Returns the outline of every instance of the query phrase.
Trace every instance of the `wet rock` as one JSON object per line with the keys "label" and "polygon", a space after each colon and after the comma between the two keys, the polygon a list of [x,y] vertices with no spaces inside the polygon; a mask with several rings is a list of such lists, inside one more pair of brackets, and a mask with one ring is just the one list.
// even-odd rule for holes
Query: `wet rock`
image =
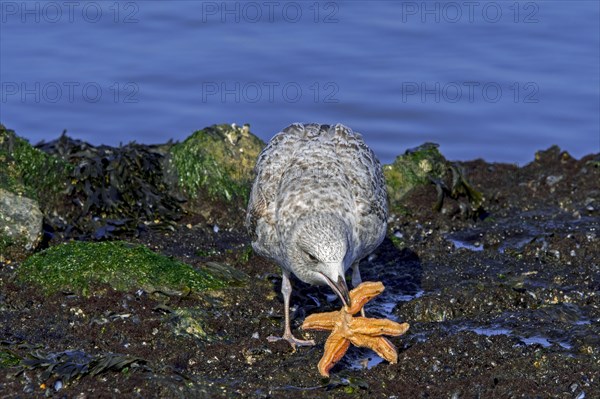
{"label": "wet rock", "polygon": [[441,322],[484,314],[490,316],[507,310],[534,307],[540,302],[526,292],[516,280],[503,284],[492,285],[479,282],[465,282],[459,285],[446,288],[440,292],[427,294],[411,301],[398,303],[395,313],[403,320],[412,320],[420,322]]}
{"label": "wet rock", "polygon": [[562,180],[563,180],[564,176],[560,175],[556,176],[555,175],[551,175],[546,177],[546,184],[549,186],[553,186]]}
{"label": "wet rock", "polygon": [[573,159],[569,153],[560,149],[557,145],[554,145],[545,150],[537,151],[535,154],[535,158],[534,162],[541,163],[546,163],[551,162],[549,163],[562,162],[567,162]]}
{"label": "wet rock", "polygon": [[250,366],[260,361],[264,361],[265,357],[271,355],[272,351],[268,348],[264,346],[260,347],[253,347],[245,349],[244,348],[243,355],[246,363]]}
{"label": "wet rock", "polygon": [[486,235],[480,230],[466,230],[455,233],[446,235],[446,239],[451,243],[455,249],[459,249],[464,248],[473,251],[481,251],[484,249],[483,242]]}
{"label": "wet rock", "polygon": [[257,157],[266,144],[250,132],[248,125],[240,126],[223,124],[211,126],[195,132],[183,142],[177,144],[171,149],[172,163],[178,175],[180,187],[192,198],[200,196],[229,201],[236,199],[246,200],[253,175],[253,170]]}
{"label": "wet rock", "polygon": [[222,280],[227,282],[231,285],[241,285],[245,283],[249,280],[249,276],[242,271],[228,265],[224,263],[216,262],[207,262],[204,266],[213,276],[217,277]]}
{"label": "wet rock", "polygon": [[228,285],[228,281],[215,275],[206,268],[198,269],[176,260],[153,252],[141,245],[135,245],[120,241],[95,243],[85,242],[71,242],[52,247],[28,258],[17,271],[18,280],[40,286],[47,294],[59,291],[73,292],[87,296],[92,294],[92,289],[101,284],[107,284],[114,289],[122,291],[132,291],[140,288],[149,293],[160,293],[172,296],[183,296],[211,289],[222,288]]}
{"label": "wet rock", "polygon": [[600,199],[600,195],[597,195],[599,199],[594,198],[590,197],[586,198],[584,202],[585,211],[590,215],[597,215],[600,210]]}
{"label": "wet rock", "polygon": [[0,258],[6,253],[20,250],[29,251],[33,250],[39,242],[42,236],[42,228],[43,216],[36,201],[30,199],[22,196],[15,195],[1,188],[0,189]]}

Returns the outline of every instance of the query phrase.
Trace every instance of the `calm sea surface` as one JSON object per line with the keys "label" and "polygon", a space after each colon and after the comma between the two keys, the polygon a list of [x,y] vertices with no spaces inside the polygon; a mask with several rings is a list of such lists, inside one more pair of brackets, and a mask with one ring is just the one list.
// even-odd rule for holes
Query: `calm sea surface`
{"label": "calm sea surface", "polygon": [[466,160],[475,158],[524,164],[532,160],[534,151],[556,144],[577,157],[600,150],[600,14],[598,1],[476,1],[472,2],[412,1],[287,2],[279,1],[212,2],[208,1],[5,1],[0,2],[0,122],[33,142],[55,139],[65,128],[71,136],[96,144],[155,143],[183,139],[195,130],[214,123],[250,123],[252,131],[265,140],[289,124],[296,121],[341,122],[362,133],[384,163],[406,149],[427,141],[440,142],[442,151],[450,159]]}

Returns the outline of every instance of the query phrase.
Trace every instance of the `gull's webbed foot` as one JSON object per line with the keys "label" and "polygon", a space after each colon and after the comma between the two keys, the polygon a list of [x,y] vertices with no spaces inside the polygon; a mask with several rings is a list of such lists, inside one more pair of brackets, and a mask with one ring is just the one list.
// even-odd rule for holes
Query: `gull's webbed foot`
{"label": "gull's webbed foot", "polygon": [[314,346],[315,344],[314,340],[305,340],[299,339],[293,336],[292,332],[285,332],[282,337],[276,336],[268,336],[267,339],[270,342],[276,342],[282,340],[286,340],[292,347],[295,352],[297,346]]}

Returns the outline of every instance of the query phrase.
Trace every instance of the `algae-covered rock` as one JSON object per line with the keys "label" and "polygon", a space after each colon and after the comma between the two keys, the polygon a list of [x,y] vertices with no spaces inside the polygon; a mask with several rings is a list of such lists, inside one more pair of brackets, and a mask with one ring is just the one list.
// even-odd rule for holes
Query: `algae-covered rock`
{"label": "algae-covered rock", "polygon": [[481,207],[483,200],[481,193],[474,189],[465,177],[461,167],[455,163],[447,161],[438,149],[438,144],[432,143],[426,143],[418,147],[407,150],[404,154],[397,157],[392,164],[383,166],[390,202],[390,207],[394,210],[402,207],[402,201],[408,193],[418,186],[434,184],[438,191],[438,200],[434,207],[439,210],[442,204],[444,193],[452,198],[463,196],[467,197],[473,210],[477,210]]}
{"label": "algae-covered rock", "polygon": [[17,136],[14,131],[7,129],[0,123],[0,187],[18,195],[22,195],[41,202],[43,208],[51,205],[59,194],[65,190],[68,180],[70,165],[59,158],[46,154],[30,145],[27,141]]}
{"label": "algae-covered rock", "polygon": [[194,307],[196,308],[180,308],[173,310],[169,322],[175,335],[186,337],[190,337],[202,341],[207,341],[211,340],[215,337],[207,331],[206,327],[202,322],[207,316],[207,312],[201,308]]}
{"label": "algae-covered rock", "polygon": [[18,281],[39,285],[47,293],[61,291],[81,293],[86,296],[91,295],[91,286],[99,284],[108,284],[114,289],[122,291],[141,289],[150,292],[158,291],[170,294],[184,294],[225,287],[229,281],[218,277],[206,269],[196,269],[179,261],[156,253],[143,246],[119,241],[112,242],[70,242],[53,247],[29,257],[17,271]]}
{"label": "algae-covered rock", "polygon": [[22,250],[29,251],[35,248],[42,236],[42,228],[43,216],[36,201],[30,199],[25,197],[16,195],[6,190],[0,188],[0,260],[7,253]]}
{"label": "algae-covered rock", "polygon": [[195,132],[183,142],[175,145],[171,150],[173,164],[178,174],[180,187],[192,198],[198,197],[203,191],[212,199],[224,199],[228,201],[238,198],[245,200],[248,195],[256,159],[266,144],[249,131],[248,124],[241,128],[235,125],[222,124],[211,126]]}
{"label": "algae-covered rock", "polygon": [[426,143],[416,148],[407,150],[404,154],[397,157],[392,164],[383,167],[387,185],[389,197],[391,202],[398,202],[412,189],[416,186],[431,183],[431,178],[440,179],[444,177],[446,173],[446,160],[441,154],[438,149],[438,145],[433,143]]}

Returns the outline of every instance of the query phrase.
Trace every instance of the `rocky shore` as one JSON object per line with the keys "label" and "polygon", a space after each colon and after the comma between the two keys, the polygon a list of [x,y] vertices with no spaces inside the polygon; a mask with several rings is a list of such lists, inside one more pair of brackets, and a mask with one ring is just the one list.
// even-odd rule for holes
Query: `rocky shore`
{"label": "rocky shore", "polygon": [[316,339],[318,345],[293,352],[287,343],[268,343],[266,337],[281,330],[282,316],[279,266],[254,255],[242,225],[254,161],[264,145],[246,126],[216,125],[199,130],[182,142],[151,146],[133,143],[119,147],[95,146],[65,136],[34,146],[0,124],[0,398],[41,397],[79,398],[126,397],[276,397],[555,398],[600,398],[600,154],[591,154],[577,160],[555,146],[535,154],[527,165],[448,161],[431,142],[400,153],[394,163],[384,166],[391,207],[388,236],[380,248],[360,265],[364,280],[383,281],[387,290],[365,307],[368,314],[411,324],[409,332],[391,341],[398,347],[399,363],[390,365],[368,350],[353,348],[331,371],[330,379],[322,379],[316,369],[327,333],[298,330],[306,314],[339,309],[330,292],[295,281],[293,327],[297,334]]}

